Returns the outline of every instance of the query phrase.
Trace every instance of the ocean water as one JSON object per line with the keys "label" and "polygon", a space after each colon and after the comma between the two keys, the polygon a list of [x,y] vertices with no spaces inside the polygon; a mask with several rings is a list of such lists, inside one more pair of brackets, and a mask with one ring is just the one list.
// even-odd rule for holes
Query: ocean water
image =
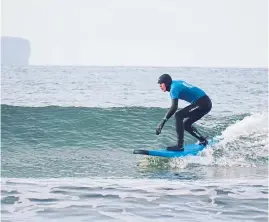
{"label": "ocean water", "polygon": [[[2,66],[1,97],[1,221],[167,221],[268,221],[268,69],[205,68],[117,67],[68,67],[46,66],[8,67]],[[169,119],[159,137],[155,135],[155,128],[170,106],[169,94],[161,91],[156,80],[163,73],[170,73],[173,78],[185,80],[204,89],[213,101],[213,110],[196,124],[202,133],[212,138],[216,138],[219,142],[201,152],[198,156],[172,159],[136,155],[132,154],[134,149],[158,149],[175,143],[176,139],[174,118]],[[185,133],[185,143],[195,143],[196,139]],[[187,103],[180,101],[178,106],[185,107]]]}

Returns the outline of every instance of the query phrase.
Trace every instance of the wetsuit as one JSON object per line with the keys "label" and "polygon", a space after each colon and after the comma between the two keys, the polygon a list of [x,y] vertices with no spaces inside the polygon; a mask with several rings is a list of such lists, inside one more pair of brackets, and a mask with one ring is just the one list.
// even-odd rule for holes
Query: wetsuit
{"label": "wetsuit", "polygon": [[[177,140],[178,146],[182,147],[184,142],[184,129],[201,142],[206,140],[198,131],[192,124],[201,118],[209,112],[212,108],[212,104],[210,99],[203,90],[199,88],[189,84],[184,81],[178,80],[173,80],[170,86],[170,95],[172,100],[172,104],[170,109],[166,114],[164,118],[166,122],[173,114],[175,114],[176,124]],[[190,105],[182,109],[178,110],[178,99],[186,101],[190,103]]]}

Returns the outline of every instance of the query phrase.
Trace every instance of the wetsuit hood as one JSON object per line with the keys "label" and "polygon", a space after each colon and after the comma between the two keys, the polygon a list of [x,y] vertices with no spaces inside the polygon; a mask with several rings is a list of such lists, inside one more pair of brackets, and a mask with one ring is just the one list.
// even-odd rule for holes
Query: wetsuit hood
{"label": "wetsuit hood", "polygon": [[172,82],[172,79],[170,75],[168,74],[164,74],[160,76],[158,80],[158,84],[160,84],[164,83],[166,87],[166,90],[169,91],[170,91],[171,86]]}

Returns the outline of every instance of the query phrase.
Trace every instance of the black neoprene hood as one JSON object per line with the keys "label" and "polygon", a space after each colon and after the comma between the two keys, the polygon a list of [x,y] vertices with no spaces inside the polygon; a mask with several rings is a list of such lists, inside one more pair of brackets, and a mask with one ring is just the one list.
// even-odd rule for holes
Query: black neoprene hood
{"label": "black neoprene hood", "polygon": [[158,80],[158,84],[160,84],[164,83],[166,87],[166,90],[169,91],[170,91],[170,87],[172,82],[172,79],[170,75],[168,74],[164,74],[160,76]]}

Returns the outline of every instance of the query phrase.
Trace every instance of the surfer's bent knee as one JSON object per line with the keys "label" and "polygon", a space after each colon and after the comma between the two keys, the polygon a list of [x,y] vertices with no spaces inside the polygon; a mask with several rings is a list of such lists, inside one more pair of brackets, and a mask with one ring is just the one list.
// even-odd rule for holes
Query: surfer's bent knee
{"label": "surfer's bent knee", "polygon": [[177,110],[179,111],[176,111],[174,115],[176,119],[184,120],[182,119],[184,119],[183,112],[181,110]]}

